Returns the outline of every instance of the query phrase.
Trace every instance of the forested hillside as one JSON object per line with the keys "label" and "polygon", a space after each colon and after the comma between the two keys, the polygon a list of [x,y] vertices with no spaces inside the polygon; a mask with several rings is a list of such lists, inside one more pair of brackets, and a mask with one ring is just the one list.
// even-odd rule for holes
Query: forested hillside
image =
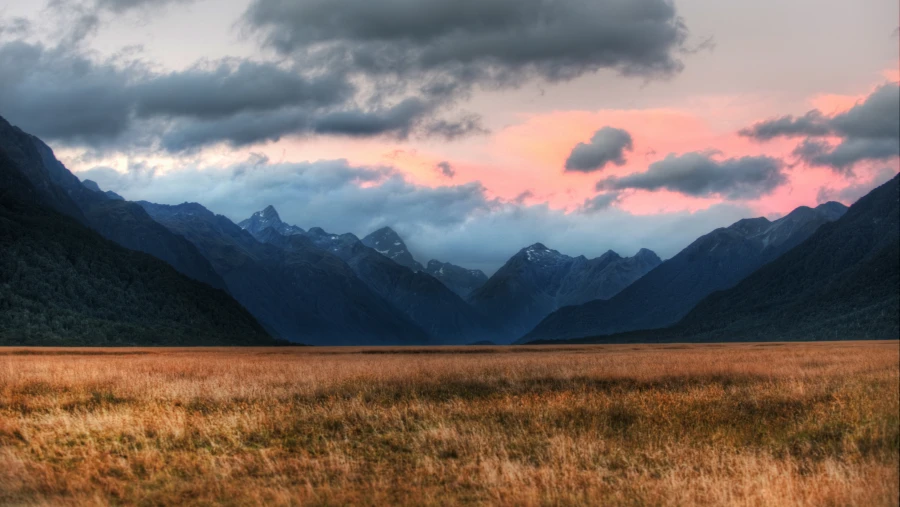
{"label": "forested hillside", "polygon": [[120,346],[127,345],[259,345],[276,343],[248,312],[223,291],[189,279],[164,262],[149,255],[120,247],[73,219],[36,203],[39,192],[15,167],[10,159],[0,154],[0,306],[0,345]]}

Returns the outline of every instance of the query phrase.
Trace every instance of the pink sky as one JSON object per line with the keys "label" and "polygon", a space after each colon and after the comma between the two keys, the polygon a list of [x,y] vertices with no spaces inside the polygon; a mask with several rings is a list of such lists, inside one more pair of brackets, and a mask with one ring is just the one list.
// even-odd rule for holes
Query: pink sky
{"label": "pink sky", "polygon": [[[825,91],[811,96],[792,111],[778,113],[774,107],[752,96],[708,97],[694,98],[683,107],[642,109],[572,110],[517,115],[517,121],[484,137],[455,144],[420,143],[417,147],[374,140],[318,139],[314,141],[298,140],[261,150],[274,159],[303,160],[345,158],[355,165],[389,165],[401,170],[413,183],[433,187],[480,181],[490,195],[510,202],[528,191],[527,204],[548,203],[552,208],[573,211],[595,194],[594,185],[600,178],[644,172],[651,163],[673,154],[717,150],[721,159],[765,155],[796,164],[788,170],[789,182],[769,195],[744,203],[761,215],[778,216],[802,205],[815,206],[822,187],[835,191],[874,180],[887,167],[900,172],[900,160],[861,164],[851,177],[842,176],[826,168],[808,167],[796,161],[792,154],[798,139],[776,139],[762,143],[737,135],[738,130],[755,122],[789,112],[800,114],[815,108],[831,115],[850,109],[885,81],[880,81],[856,94],[836,94]],[[594,131],[606,125],[629,131],[634,139],[634,148],[621,168],[611,165],[600,171],[592,173],[564,172],[564,162],[575,145],[589,140]],[[725,201],[720,197],[698,198],[663,190],[651,191],[626,191],[616,207],[637,215],[701,210]],[[434,168],[441,161],[448,161],[457,173],[451,180]],[[899,72],[895,69],[882,72],[887,79],[896,76]],[[773,110],[770,114],[761,113],[760,104]]]}

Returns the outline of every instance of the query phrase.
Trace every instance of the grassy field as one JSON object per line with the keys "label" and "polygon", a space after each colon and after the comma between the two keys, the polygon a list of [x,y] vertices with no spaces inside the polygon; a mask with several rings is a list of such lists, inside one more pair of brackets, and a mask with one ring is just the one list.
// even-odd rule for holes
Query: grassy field
{"label": "grassy field", "polygon": [[900,347],[896,341],[838,343],[403,349],[0,349],[0,504],[334,504],[692,505],[899,505],[900,476]]}

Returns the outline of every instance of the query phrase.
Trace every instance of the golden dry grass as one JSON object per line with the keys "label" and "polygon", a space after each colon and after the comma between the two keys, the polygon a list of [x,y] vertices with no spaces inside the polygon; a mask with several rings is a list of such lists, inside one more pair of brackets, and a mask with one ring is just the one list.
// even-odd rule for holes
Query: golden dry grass
{"label": "golden dry grass", "polygon": [[0,349],[0,504],[312,504],[693,505],[897,505],[900,485],[900,349],[897,342],[849,343],[400,349]]}

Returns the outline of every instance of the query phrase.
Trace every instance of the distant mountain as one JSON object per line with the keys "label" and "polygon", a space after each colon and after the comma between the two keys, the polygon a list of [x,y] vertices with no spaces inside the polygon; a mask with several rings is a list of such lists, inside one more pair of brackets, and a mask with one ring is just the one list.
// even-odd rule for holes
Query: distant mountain
{"label": "distant mountain", "polygon": [[[104,238],[78,221],[43,204],[48,197],[56,199],[66,194],[47,185],[37,189],[14,160],[0,150],[0,253],[0,345],[110,346],[195,345],[272,345],[276,343],[248,312],[223,291],[187,278],[165,263],[147,254],[126,249]],[[58,207],[73,211],[68,202]]]}
{"label": "distant mountain", "polygon": [[363,238],[362,243],[398,264],[417,272],[424,272],[439,280],[448,288],[462,298],[466,298],[475,290],[483,285],[489,279],[481,270],[471,270],[448,263],[432,260],[424,268],[411,254],[402,238],[390,227],[384,227]]}
{"label": "distant mountain", "polygon": [[362,243],[399,264],[415,271],[423,271],[424,267],[418,262],[413,257],[402,238],[393,230],[389,227],[384,227],[363,238]]}
{"label": "distant mountain", "polygon": [[744,219],[726,228],[720,228],[698,239],[674,257],[664,262],[617,295],[607,300],[592,301],[581,305],[564,307],[548,316],[520,341],[569,339],[585,336],[610,334],[639,329],[661,328],[673,324],[683,317],[702,299],[713,292],[731,287],[760,267],[780,256],[808,238],[822,225],[837,220],[846,210],[846,206],[831,201],[816,208],[800,207],[784,217],[773,222],[764,218]]}
{"label": "distant mountain", "polygon": [[[285,248],[261,242],[225,217],[214,214],[199,204],[192,203],[170,206],[141,202],[141,206],[157,221],[191,241],[206,257],[225,281],[231,294],[269,329],[281,338],[317,345],[394,345],[430,343],[428,335],[401,313],[368,288],[340,258],[315,246],[306,236],[298,235],[286,236],[292,248]],[[260,234],[268,232],[284,237],[269,227]]]}
{"label": "distant mountain", "polygon": [[[425,331],[432,337],[435,343],[448,344],[459,344],[495,336],[498,332],[484,317],[438,280],[422,272],[418,272],[397,263],[385,255],[365,245],[353,234],[330,234],[318,227],[309,230],[303,237],[314,246],[339,257],[345,261],[359,279],[369,288]],[[298,240],[296,236],[285,236],[270,228],[255,237],[261,241],[290,251],[305,243]]]}
{"label": "distant mountain", "polygon": [[305,232],[302,228],[284,223],[273,206],[269,205],[263,210],[255,213],[249,218],[238,223],[239,226],[254,235],[260,234],[268,228],[272,228],[277,232],[283,235],[304,234]]}
{"label": "distant mountain", "polygon": [[581,303],[595,299],[612,297],[656,266],[662,261],[650,250],[642,250],[634,257],[624,258],[611,251],[596,259],[588,259],[583,256],[573,258],[538,243],[519,251],[484,284],[470,295],[469,300],[483,314],[490,316],[505,329],[507,339],[512,339],[525,333],[546,316],[563,305]]}
{"label": "distant mountain", "polygon": [[424,270],[424,272],[439,280],[451,290],[464,299],[487,282],[488,278],[481,270],[472,270],[460,267],[450,263],[446,263],[435,260],[430,260]]}
{"label": "distant mountain", "polygon": [[185,239],[173,234],[156,222],[137,204],[113,198],[84,184],[56,159],[51,149],[39,139],[24,132],[0,118],[0,153],[4,153],[30,182],[36,190],[39,203],[67,215],[99,232],[105,237],[127,248],[144,252],[165,261],[185,275],[218,288],[225,288],[225,283],[214,271],[207,260]]}
{"label": "distant mountain", "polygon": [[824,225],[803,243],[760,269],[732,288],[709,295],[678,323],[670,328],[580,339],[576,342],[691,341],[713,341],[762,340],[766,341],[864,339],[897,339],[900,335],[900,203],[900,175],[858,200],[839,220]]}

